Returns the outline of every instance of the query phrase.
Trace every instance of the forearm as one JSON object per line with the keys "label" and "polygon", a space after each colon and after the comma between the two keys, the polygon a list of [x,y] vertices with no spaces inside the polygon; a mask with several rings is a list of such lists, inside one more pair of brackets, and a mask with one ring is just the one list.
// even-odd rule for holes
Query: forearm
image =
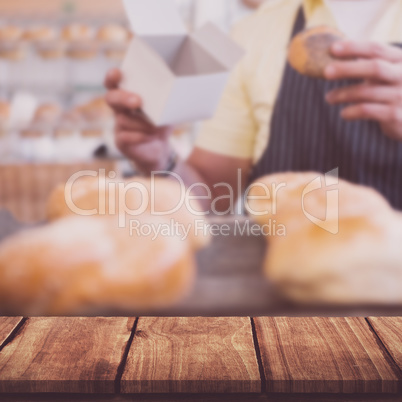
{"label": "forearm", "polygon": [[190,162],[185,160],[179,160],[173,172],[175,174],[180,177],[182,181],[187,189],[191,189],[191,194],[197,198],[198,202],[201,206],[203,211],[207,212],[211,210],[212,203],[215,196],[213,186],[199,171],[196,167],[192,166]]}
{"label": "forearm", "polygon": [[[209,215],[217,214],[222,215],[233,213],[237,199],[239,198],[247,185],[251,164],[251,160],[230,157],[207,151],[196,147],[193,152],[187,160],[179,159],[173,164],[175,166],[170,166],[169,158],[165,158],[163,164],[159,162],[151,168],[144,169],[143,173],[150,176],[153,172],[158,171],[157,175],[164,175],[180,182],[192,196],[196,198],[201,207],[203,212]],[[165,144],[165,156],[168,149]]]}
{"label": "forearm", "polygon": [[199,201],[205,210],[212,214],[217,214],[222,215],[235,213],[235,207],[237,199],[241,196],[247,185],[251,166],[251,160],[230,157],[206,151],[196,147],[188,160],[179,162],[176,167],[175,172],[181,179],[186,187],[190,189],[192,194],[199,197]]}

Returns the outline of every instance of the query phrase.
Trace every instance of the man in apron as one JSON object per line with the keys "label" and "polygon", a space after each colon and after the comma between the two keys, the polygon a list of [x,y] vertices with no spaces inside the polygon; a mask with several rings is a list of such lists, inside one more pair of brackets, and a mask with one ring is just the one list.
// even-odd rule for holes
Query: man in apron
{"label": "man in apron", "polygon": [[[169,144],[170,128],[155,128],[132,114],[132,110],[141,107],[141,100],[137,95],[125,93],[117,88],[121,78],[118,71],[111,72],[105,81],[109,92],[106,99],[116,112],[116,142],[124,154],[130,158],[143,173],[148,174],[155,170],[175,171],[188,186],[199,183],[198,193],[205,196],[205,185],[209,187],[214,197],[221,199],[217,209],[222,212],[230,209],[227,189],[231,187],[235,195],[254,179],[270,173],[293,171],[315,171],[323,173],[338,169],[341,178],[373,187],[385,196],[395,208],[402,209],[402,0],[274,0],[268,2],[235,29],[234,36],[247,50],[247,54],[233,74],[214,118],[203,126],[192,155],[185,161],[178,160]],[[292,69],[285,60],[290,39],[306,27],[322,24],[336,26],[346,32],[349,39],[334,45],[331,52],[340,60],[327,67],[325,80],[312,79],[301,75]],[[211,207],[211,198],[204,201],[206,209]]]}

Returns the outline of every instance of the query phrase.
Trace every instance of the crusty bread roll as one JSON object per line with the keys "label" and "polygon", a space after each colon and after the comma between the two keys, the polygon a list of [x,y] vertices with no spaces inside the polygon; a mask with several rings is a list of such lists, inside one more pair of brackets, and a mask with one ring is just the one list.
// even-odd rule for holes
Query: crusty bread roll
{"label": "crusty bread roll", "polygon": [[79,24],[75,23],[65,27],[62,31],[61,35],[62,39],[66,41],[69,45],[67,52],[68,56],[75,59],[83,59],[83,60],[92,58],[96,55],[97,49],[94,42],[95,37],[95,33],[92,27],[90,27],[84,24]]}
{"label": "crusty bread roll", "polygon": [[99,29],[96,36],[97,40],[108,43],[126,43],[129,37],[128,30],[123,27],[119,25],[114,24],[110,24],[104,26]]}
{"label": "crusty bread roll", "polygon": [[0,127],[4,127],[7,123],[9,119],[10,115],[10,106],[8,102],[2,101],[0,99]]}
{"label": "crusty bread roll", "polygon": [[97,33],[97,40],[103,45],[104,53],[108,58],[115,59],[122,59],[124,56],[126,51],[126,47],[130,38],[130,32],[122,26],[114,24],[109,24],[100,28]]}
{"label": "crusty bread roll", "polygon": [[[53,221],[68,216],[80,214],[80,210],[87,211],[92,211],[97,215],[112,215],[117,216],[121,213],[127,214],[127,221],[135,220],[138,214],[151,212],[153,215],[165,217],[182,224],[191,229],[188,235],[195,249],[201,249],[209,243],[210,238],[203,230],[199,230],[195,227],[203,218],[192,213],[202,211],[196,200],[191,202],[191,207],[194,211],[188,209],[184,200],[186,189],[176,180],[157,178],[152,182],[150,179],[137,177],[130,180],[113,179],[105,178],[105,184],[101,186],[98,178],[86,176],[76,180],[71,189],[71,200],[78,209],[72,211],[66,203],[66,185],[61,185],[56,188],[50,197],[48,205],[48,220]],[[120,185],[128,190],[124,193],[115,191]]]}
{"label": "crusty bread roll", "polygon": [[90,122],[99,121],[103,122],[112,120],[114,116],[113,111],[107,103],[104,97],[100,97],[93,99],[89,102],[79,107],[78,109],[82,114],[85,119]]}
{"label": "crusty bread roll", "polygon": [[74,23],[63,28],[62,33],[62,38],[67,41],[71,42],[75,42],[88,41],[94,39],[94,30],[87,25],[83,24]]}
{"label": "crusty bread roll", "polygon": [[[385,199],[375,191],[369,188],[352,184],[341,180],[336,185],[329,178],[328,187],[317,188],[309,183],[325,183],[325,177],[317,173],[291,173],[268,176],[256,181],[270,188],[270,199],[254,199],[249,202],[252,217],[261,225],[266,225],[275,221],[276,228],[282,224],[286,232],[271,233],[265,268],[267,277],[281,289],[292,300],[305,303],[342,305],[346,304],[375,305],[381,304],[390,305],[402,302],[402,250],[400,246],[402,235],[402,214],[393,210]],[[266,196],[266,190],[259,186],[254,186],[249,196]],[[285,183],[274,198],[273,183],[277,186]]]}
{"label": "crusty bread roll", "polygon": [[325,78],[324,73],[326,67],[335,60],[330,51],[332,45],[337,41],[344,39],[345,37],[341,32],[334,28],[326,26],[319,26],[313,28],[307,29],[296,36],[291,42],[288,55],[288,59],[291,66],[300,73],[315,78]]}
{"label": "crusty bread roll", "polygon": [[23,32],[19,27],[14,26],[10,25],[0,26],[0,58],[12,61],[19,61],[24,59],[26,53],[24,48],[21,43]]}
{"label": "crusty bread roll", "polygon": [[[125,229],[120,229],[112,218],[68,217],[44,227],[26,231],[6,241],[0,248],[0,313],[10,315],[44,316],[113,314],[117,312],[144,311],[164,308],[176,302],[187,294],[193,282],[195,271],[194,258],[187,241],[181,241],[178,236],[158,236],[153,241],[150,237],[140,236]],[[141,218],[143,223],[156,225],[169,222],[147,215]]]}
{"label": "crusty bread roll", "polygon": [[62,109],[59,104],[49,103],[44,103],[38,107],[35,113],[33,120],[33,124],[41,124],[52,125],[56,123],[60,118],[62,114]]}
{"label": "crusty bread roll", "polygon": [[60,118],[62,113],[62,109],[59,105],[50,103],[46,103],[39,106],[36,111],[30,125],[27,129],[21,131],[20,135],[24,138],[39,138],[43,136],[50,129],[54,128],[56,124]]}
{"label": "crusty bread roll", "polygon": [[79,131],[85,123],[83,116],[77,108],[64,112],[61,117],[59,125],[55,128],[54,134],[56,138],[60,138],[73,136],[79,132]]}
{"label": "crusty bread roll", "polygon": [[59,36],[59,32],[53,28],[48,26],[35,26],[25,31],[22,37],[22,39],[26,41],[33,42],[35,45],[37,53],[43,58],[48,60],[60,58],[64,56],[65,47],[62,41]]}
{"label": "crusty bread roll", "polygon": [[112,129],[114,125],[114,115],[112,110],[106,102],[104,97],[98,97],[83,105],[77,107],[77,112],[80,113],[84,122],[84,126],[81,131],[82,137],[102,137],[106,129]]}
{"label": "crusty bread roll", "polygon": [[246,6],[253,9],[256,9],[262,5],[266,0],[242,0],[242,3]]}
{"label": "crusty bread roll", "polygon": [[7,127],[10,116],[10,107],[9,103],[0,100],[0,138],[5,136],[7,132]]}
{"label": "crusty bread roll", "polygon": [[57,39],[57,35],[56,30],[52,28],[47,26],[35,26],[25,31],[22,36],[22,39],[27,41],[42,42],[52,41],[56,39]]}
{"label": "crusty bread roll", "polygon": [[11,25],[7,25],[3,26],[0,26],[0,41],[4,41],[8,42],[11,41],[11,42],[20,40],[22,38],[23,32],[19,27]]}

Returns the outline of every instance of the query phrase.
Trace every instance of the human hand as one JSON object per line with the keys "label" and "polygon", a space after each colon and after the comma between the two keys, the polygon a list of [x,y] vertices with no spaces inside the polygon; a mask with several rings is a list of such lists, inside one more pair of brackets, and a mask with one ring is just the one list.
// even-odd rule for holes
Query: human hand
{"label": "human hand", "polygon": [[346,120],[373,120],[379,122],[384,133],[391,138],[402,141],[402,49],[389,45],[371,42],[340,41],[334,44],[331,51],[333,55],[341,60],[334,62],[326,68],[325,75],[328,80],[355,79],[364,80],[359,84],[334,90],[327,94],[327,101],[331,104],[350,104],[342,110],[342,117]]}
{"label": "human hand", "polygon": [[135,163],[139,170],[145,173],[149,173],[156,170],[163,170],[167,165],[172,153],[169,142],[169,136],[171,132],[171,127],[156,127],[148,121],[141,111],[142,102],[140,96],[118,89],[122,76],[120,70],[112,70],[108,74],[105,80],[105,85],[108,90],[106,97],[106,101],[114,111],[115,115],[115,137],[116,145],[122,153]]}

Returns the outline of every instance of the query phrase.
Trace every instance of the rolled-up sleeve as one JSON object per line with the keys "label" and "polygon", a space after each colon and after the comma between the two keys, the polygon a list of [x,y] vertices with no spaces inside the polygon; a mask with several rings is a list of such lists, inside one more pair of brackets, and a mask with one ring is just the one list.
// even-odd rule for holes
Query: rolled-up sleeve
{"label": "rolled-up sleeve", "polygon": [[253,157],[256,133],[258,129],[252,111],[252,104],[247,93],[244,77],[243,68],[243,62],[240,62],[231,75],[227,86],[225,90],[213,119],[205,122],[202,126],[196,142],[196,146],[205,150],[231,157],[243,158],[248,159]]}

